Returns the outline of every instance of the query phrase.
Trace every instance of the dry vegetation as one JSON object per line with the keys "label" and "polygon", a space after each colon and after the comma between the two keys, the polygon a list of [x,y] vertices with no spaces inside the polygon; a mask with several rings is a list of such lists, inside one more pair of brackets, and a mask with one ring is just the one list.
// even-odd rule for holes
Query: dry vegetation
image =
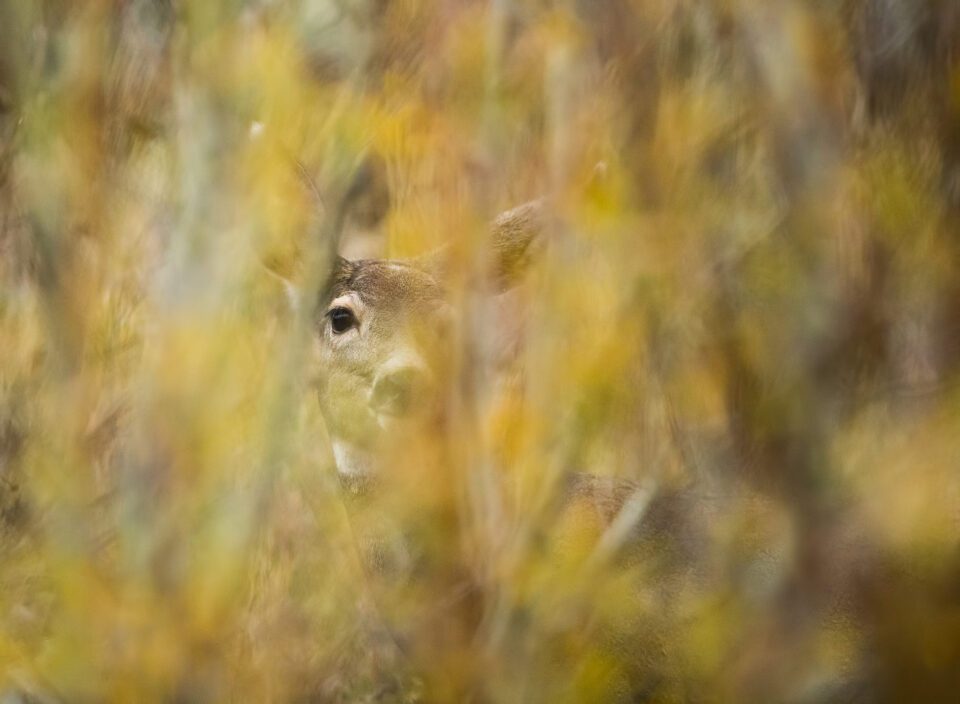
{"label": "dry vegetation", "polygon": [[[0,4],[0,701],[715,701],[719,702],[948,701],[960,691],[960,7],[954,0],[288,0],[9,0]],[[390,491],[353,496],[338,484],[315,394],[311,306],[339,229],[344,250],[405,257],[450,241],[466,262],[482,255],[487,223],[498,211],[545,193],[555,205],[547,245],[530,284],[499,308],[509,318],[527,308],[521,370],[494,386],[481,373],[493,317],[464,281],[455,302],[466,326],[445,432],[410,439]],[[616,478],[670,500],[661,512],[552,500],[578,471],[597,475],[580,493],[595,497]],[[300,308],[290,309],[283,278],[307,293]]]}

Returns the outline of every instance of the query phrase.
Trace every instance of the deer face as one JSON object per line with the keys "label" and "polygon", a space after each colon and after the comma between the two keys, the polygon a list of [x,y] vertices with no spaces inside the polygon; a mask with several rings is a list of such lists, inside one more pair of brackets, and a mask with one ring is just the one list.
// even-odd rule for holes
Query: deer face
{"label": "deer face", "polygon": [[339,473],[348,476],[366,475],[374,470],[374,457],[387,440],[411,429],[414,424],[429,422],[437,409],[440,367],[448,341],[449,308],[441,283],[426,269],[402,261],[376,260],[338,260],[327,292],[318,310],[317,332],[322,370],[320,392],[321,406],[334,447]]}
{"label": "deer face", "polygon": [[[317,310],[317,341],[321,368],[319,395],[338,470],[342,478],[366,479],[376,472],[386,445],[437,420],[448,361],[452,358],[451,313],[443,279],[443,257],[436,255],[414,262],[387,260],[347,260],[338,258]],[[526,258],[532,238],[539,230],[540,204],[535,202],[506,213],[496,220],[491,233],[494,249],[492,278],[500,289],[506,288]]]}

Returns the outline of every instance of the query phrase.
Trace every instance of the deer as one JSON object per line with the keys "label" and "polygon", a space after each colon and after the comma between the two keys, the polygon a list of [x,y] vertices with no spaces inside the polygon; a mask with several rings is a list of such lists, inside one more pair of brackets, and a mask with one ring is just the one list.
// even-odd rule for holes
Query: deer
{"label": "deer", "polygon": [[[411,478],[397,475],[419,472],[417,453],[437,451],[436,443],[423,444],[411,453],[411,443],[448,431],[451,387],[455,382],[459,326],[449,281],[457,264],[449,247],[407,259],[349,259],[336,255],[314,312],[315,340],[319,369],[317,394],[352,529],[371,582],[387,583],[387,593],[417,570],[417,540],[389,520],[383,499],[394,491],[398,478],[410,490]],[[639,537],[655,538],[646,544],[648,557],[653,549],[676,558],[695,543],[689,528],[701,514],[689,508],[689,496],[648,482],[595,476],[588,472],[575,472],[561,480],[555,498],[555,513],[564,515],[563,525],[592,545],[585,562],[609,560],[637,545]],[[441,621],[452,633],[442,637],[418,659],[429,663],[474,641],[490,618],[490,606],[465,560],[454,557],[461,548],[456,539],[456,497],[446,478],[433,475],[414,478],[418,503],[424,492],[432,497],[405,517],[446,538],[426,562],[447,562],[442,569],[433,569],[431,591],[454,595],[452,603],[426,619],[433,641]],[[511,297],[543,255],[552,224],[551,200],[541,197],[503,212],[490,222],[486,258],[488,265],[470,284],[482,297],[499,299],[513,314]],[[491,385],[511,365],[510,354],[499,349]],[[478,684],[465,674],[466,690],[436,694],[441,699],[462,697],[477,691]],[[516,349],[515,330],[498,344],[501,348]],[[413,454],[415,460],[404,465],[399,458]]]}
{"label": "deer", "polygon": [[[474,365],[491,372],[478,383],[494,386],[515,370],[516,345],[522,346],[522,322],[493,347],[509,349],[493,362],[463,354],[463,292],[502,303],[513,320],[522,318],[514,293],[530,283],[558,225],[556,202],[539,197],[501,213],[490,221],[487,242],[477,258],[486,265],[465,271],[449,245],[409,259],[331,257],[330,271],[315,301],[313,334],[319,370],[316,391],[347,513],[375,601],[396,650],[427,671],[443,670],[445,677],[428,685],[431,700],[484,699],[483,671],[464,665],[463,653],[475,653],[478,643],[497,643],[513,617],[494,584],[476,569],[475,555],[465,555],[460,533],[463,505],[453,477],[423,471],[422,466],[441,467],[454,461],[442,439],[456,435],[457,381]],[[665,663],[676,592],[693,587],[709,595],[711,582],[724,570],[710,525],[723,510],[723,501],[705,490],[709,477],[679,487],[648,479],[600,477],[585,466],[564,475],[550,493],[547,527],[564,537],[552,541],[548,558],[575,565],[587,586],[600,569],[637,569],[653,577],[658,614],[625,617],[592,631],[600,649],[620,664],[618,678],[605,697],[635,701],[660,697],[698,700],[705,695]],[[778,588],[787,593],[793,557],[784,538],[770,532],[759,539],[765,547],[749,559],[750,570],[774,576],[761,578],[773,603]],[[852,613],[845,576],[823,599],[823,612],[842,621]],[[727,513],[751,512],[762,523],[777,510],[755,493],[750,508],[726,506]],[[855,668],[828,684],[840,700],[858,686]],[[852,564],[862,561],[853,542],[838,548]],[[745,681],[767,677],[760,665],[756,673],[744,674]]]}

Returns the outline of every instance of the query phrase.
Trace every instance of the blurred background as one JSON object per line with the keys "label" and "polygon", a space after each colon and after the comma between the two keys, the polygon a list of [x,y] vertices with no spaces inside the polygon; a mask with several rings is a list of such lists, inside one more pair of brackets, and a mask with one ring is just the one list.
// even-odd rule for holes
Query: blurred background
{"label": "blurred background", "polygon": [[[960,676],[960,4],[951,0],[106,0],[13,0],[0,4],[0,702],[715,701],[719,702],[956,701]],[[374,588],[357,546],[355,510],[339,488],[313,386],[310,315],[292,310],[284,290],[296,285],[311,299],[328,251],[334,205],[345,204],[341,251],[350,256],[408,256],[449,241],[475,253],[496,213],[544,193],[554,198],[552,241],[526,302],[531,309],[521,381],[463,394],[451,437],[419,439],[459,448],[456,461],[427,472],[445,518],[417,528],[433,552],[436,580],[395,575]],[[578,471],[697,496],[669,518],[668,534],[696,533],[680,553],[656,542],[634,559],[611,558],[611,534],[589,509],[571,520],[550,508],[551,487]],[[370,514],[418,512],[423,493],[407,492],[361,508]],[[477,585],[466,599],[448,591],[458,569]]]}

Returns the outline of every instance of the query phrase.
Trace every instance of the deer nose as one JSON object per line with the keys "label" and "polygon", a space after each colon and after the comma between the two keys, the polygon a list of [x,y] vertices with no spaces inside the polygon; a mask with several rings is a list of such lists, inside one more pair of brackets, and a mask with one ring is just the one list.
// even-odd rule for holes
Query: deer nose
{"label": "deer nose", "polygon": [[379,412],[395,416],[401,416],[406,415],[412,411],[427,385],[427,375],[425,371],[413,366],[406,366],[390,371],[379,376],[375,381],[371,396],[371,405]]}

